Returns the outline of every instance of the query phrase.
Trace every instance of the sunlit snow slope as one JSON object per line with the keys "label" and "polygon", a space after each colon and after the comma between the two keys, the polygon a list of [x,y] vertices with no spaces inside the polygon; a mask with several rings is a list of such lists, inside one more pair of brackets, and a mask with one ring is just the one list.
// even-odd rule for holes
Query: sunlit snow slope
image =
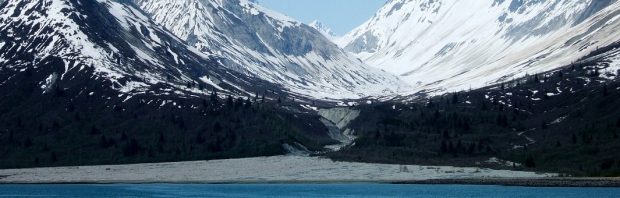
{"label": "sunlit snow slope", "polygon": [[176,1],[132,0],[138,5],[156,21],[193,46],[206,53],[212,53],[222,57],[221,63],[225,66],[248,75],[255,76],[282,85],[292,92],[319,98],[356,98],[373,95],[389,95],[397,93],[407,86],[394,75],[368,66],[358,59],[345,52],[313,28],[278,13],[266,9],[247,0],[180,0]]}
{"label": "sunlit snow slope", "polygon": [[391,0],[371,19],[342,38],[338,42],[340,46],[353,53],[371,65],[400,76],[417,90],[424,90],[435,92],[456,91],[483,86],[487,84],[535,73],[546,71],[568,64],[594,50],[598,47],[606,46],[620,39],[620,4],[615,0],[432,0]]}
{"label": "sunlit snow slope", "polygon": [[[6,0],[0,10],[0,72],[7,73],[23,72],[33,68],[49,67],[49,78],[41,83],[43,88],[51,84],[78,79],[85,84],[100,79],[111,82],[111,87],[123,94],[131,95],[142,94],[175,94],[203,96],[213,90],[239,95],[248,95],[264,88],[253,88],[263,85],[273,88],[272,84],[234,72],[219,65],[214,58],[185,45],[183,41],[153,22],[136,7],[122,0]],[[59,65],[63,67],[60,72],[54,71],[51,65]],[[2,79],[1,83],[9,83],[10,79]],[[94,90],[82,90],[87,93]]]}

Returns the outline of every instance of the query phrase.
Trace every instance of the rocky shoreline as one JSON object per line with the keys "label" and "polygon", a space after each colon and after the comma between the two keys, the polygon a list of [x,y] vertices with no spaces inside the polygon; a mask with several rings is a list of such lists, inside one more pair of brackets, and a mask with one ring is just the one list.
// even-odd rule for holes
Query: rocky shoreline
{"label": "rocky shoreline", "polygon": [[328,158],[296,156],[273,156],[264,157],[202,161],[138,164],[64,167],[35,168],[27,169],[10,169],[0,170],[0,183],[94,183],[360,183],[399,183],[399,181],[425,183],[440,182],[449,183],[450,180],[440,180],[442,179],[465,178],[497,178],[526,179],[554,177],[558,174],[503,170],[497,170],[474,167],[432,166],[381,164],[332,161]]}
{"label": "rocky shoreline", "polygon": [[278,180],[264,181],[258,180],[252,181],[248,180],[234,181],[205,181],[203,182],[194,180],[186,181],[178,180],[174,181],[160,180],[162,181],[144,180],[119,180],[93,181],[89,180],[81,181],[76,180],[70,181],[0,181],[0,185],[7,184],[159,184],[163,183],[176,184],[263,184],[346,184],[367,183],[390,184],[411,184],[434,185],[488,185],[511,186],[534,187],[606,187],[616,188],[620,187],[620,178],[539,178],[525,179],[503,178],[471,178],[469,179],[444,179],[422,180],[401,181],[371,180],[305,180]]}
{"label": "rocky shoreline", "polygon": [[492,185],[515,186],[540,187],[620,187],[620,178],[587,178],[565,177],[551,177],[549,178],[479,178],[457,179],[437,179],[414,181],[408,181],[392,182],[395,184],[447,184],[470,185]]}

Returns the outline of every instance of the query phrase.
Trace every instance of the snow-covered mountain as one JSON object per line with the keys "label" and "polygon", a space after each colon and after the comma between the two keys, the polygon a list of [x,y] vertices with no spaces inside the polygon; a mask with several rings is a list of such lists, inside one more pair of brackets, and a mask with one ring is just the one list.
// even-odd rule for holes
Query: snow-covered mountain
{"label": "snow-covered mountain", "polygon": [[[3,143],[10,142],[10,146],[0,148],[0,153],[11,153],[2,156],[0,161],[18,163],[0,163],[1,167],[14,166],[25,158],[36,166],[60,165],[65,164],[82,165],[94,163],[138,163],[147,155],[150,161],[171,160],[205,159],[229,157],[258,156],[284,154],[283,144],[297,143],[305,148],[317,150],[332,142],[314,111],[315,107],[303,107],[290,99],[281,86],[221,66],[222,58],[191,47],[167,30],[155,23],[131,1],[121,0],[6,0],[0,7],[0,117],[1,128],[0,137]],[[146,150],[153,147],[153,137],[159,137],[158,151]],[[26,139],[31,148],[17,148]],[[39,155],[51,155],[53,159],[42,161]],[[270,99],[287,97],[277,103]],[[78,162],[75,151],[81,149]],[[194,152],[178,152],[183,148]],[[56,141],[47,141],[54,135]],[[316,101],[317,106],[327,103]]]}
{"label": "snow-covered mountain", "polygon": [[[109,82],[109,86],[126,96],[141,94],[160,95],[168,95],[172,94],[202,96],[213,90],[238,95],[252,95],[257,91],[273,87],[270,83],[229,70],[217,63],[217,57],[206,54],[188,46],[174,35],[151,21],[148,17],[133,4],[120,0],[39,0],[35,1],[15,0],[6,0],[0,10],[0,72],[9,75],[13,73],[34,70],[47,73],[45,79],[39,79],[43,93],[55,84],[71,82],[80,86],[95,80]],[[11,78],[1,80],[2,84],[11,82]],[[85,94],[97,90],[83,90]]]}
{"label": "snow-covered mountain", "polygon": [[356,98],[373,95],[384,95],[395,94],[407,86],[394,75],[368,66],[358,59],[345,52],[315,29],[288,17],[264,8],[248,0],[184,0],[174,1],[132,0],[143,10],[149,14],[151,18],[174,33],[178,37],[207,54],[214,54],[222,58],[219,62],[227,67],[250,76],[255,76],[273,83],[282,85],[290,91],[317,98]]}
{"label": "snow-covered mountain", "polygon": [[310,23],[311,24],[307,24],[312,27],[321,33],[327,38],[331,40],[335,40],[337,38],[336,34],[332,31],[330,27],[327,26],[321,22],[317,20],[315,20]]}
{"label": "snow-covered mountain", "polygon": [[378,11],[374,17],[339,40],[338,44],[346,50],[353,53],[370,65],[399,75],[418,90],[434,91],[438,92],[463,90],[472,87],[480,87],[487,84],[535,73],[551,70],[568,64],[596,49],[620,40],[620,3],[615,0],[499,0],[390,0]]}

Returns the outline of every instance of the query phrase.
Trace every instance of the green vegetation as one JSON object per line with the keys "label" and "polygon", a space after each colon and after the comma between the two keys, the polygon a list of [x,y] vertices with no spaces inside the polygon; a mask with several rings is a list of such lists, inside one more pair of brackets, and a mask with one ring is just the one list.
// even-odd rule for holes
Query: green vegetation
{"label": "green vegetation", "polygon": [[[180,161],[262,156],[285,154],[282,144],[298,142],[315,151],[322,151],[324,145],[336,143],[327,134],[327,129],[314,112],[307,112],[294,101],[274,92],[264,91],[252,97],[235,98],[215,92],[208,96],[181,97],[165,90],[173,90],[163,85],[156,85],[143,93],[129,97],[110,88],[119,86],[110,82],[92,78],[88,69],[71,73],[72,78],[59,80],[43,93],[42,85],[51,73],[63,71],[63,63],[53,62],[46,65],[18,73],[0,73],[0,79],[9,79],[0,85],[3,95],[0,102],[0,168],[8,168]],[[361,110],[360,116],[349,125],[358,137],[354,144],[340,151],[324,154],[334,159],[369,162],[488,167],[495,168],[557,172],[575,176],[620,176],[620,82],[615,80],[617,72],[607,71],[607,64],[594,60],[571,65],[559,70],[525,77],[494,86],[431,97],[424,97],[405,103],[399,101],[368,104],[352,107]],[[214,89],[203,84],[188,81],[187,88]],[[119,79],[120,85],[129,79]]]}
{"label": "green vegetation", "polygon": [[[108,82],[95,79],[85,79],[73,78],[56,82],[50,92],[43,94],[39,84],[47,77],[41,74],[50,73],[31,70],[10,77],[12,80],[0,87],[4,94],[0,99],[0,162],[0,168],[12,168],[104,164],[113,164],[216,159],[275,155],[284,154],[282,143],[303,142],[306,147],[316,150],[334,142],[325,133],[326,129],[318,120],[318,115],[303,113],[294,113],[283,108],[287,105],[252,97],[246,98],[218,97],[217,93],[202,97],[180,97],[175,94],[154,96],[149,94],[139,94],[129,98],[107,87],[115,86]],[[168,87],[156,86],[152,90],[166,90]],[[0,74],[0,79],[9,79],[4,74]],[[49,69],[50,65],[41,69]]]}
{"label": "green vegetation", "polygon": [[[416,101],[408,104],[397,103],[387,103],[359,106],[362,115],[350,126],[358,133],[359,138],[354,145],[340,152],[330,154],[334,159],[373,162],[471,166],[481,166],[557,172],[580,176],[620,176],[620,99],[620,83],[603,79],[598,71],[603,71],[604,66],[595,67],[585,64],[569,67],[556,71],[526,77],[499,85],[471,91],[448,94]],[[509,164],[486,163],[492,156],[509,161],[515,162],[513,167]]]}

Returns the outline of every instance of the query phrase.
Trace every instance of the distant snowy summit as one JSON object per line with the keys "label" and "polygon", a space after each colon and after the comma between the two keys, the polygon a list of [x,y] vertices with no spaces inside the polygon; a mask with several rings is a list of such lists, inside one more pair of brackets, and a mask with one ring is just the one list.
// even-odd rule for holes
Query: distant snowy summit
{"label": "distant snowy summit", "polygon": [[532,74],[551,70],[568,64],[596,49],[620,40],[620,2],[613,0],[588,0],[574,1],[552,0],[546,1],[530,0],[391,0],[369,20],[337,41],[340,46],[363,60],[368,64],[400,76],[418,91],[425,90],[434,92],[457,91],[503,81],[516,77],[521,77],[527,73]]}
{"label": "distant snowy summit", "polygon": [[312,27],[318,31],[322,34],[327,38],[333,41],[334,40],[336,40],[338,36],[332,31],[332,29],[321,22],[317,20],[313,20],[309,25],[311,27]]}

